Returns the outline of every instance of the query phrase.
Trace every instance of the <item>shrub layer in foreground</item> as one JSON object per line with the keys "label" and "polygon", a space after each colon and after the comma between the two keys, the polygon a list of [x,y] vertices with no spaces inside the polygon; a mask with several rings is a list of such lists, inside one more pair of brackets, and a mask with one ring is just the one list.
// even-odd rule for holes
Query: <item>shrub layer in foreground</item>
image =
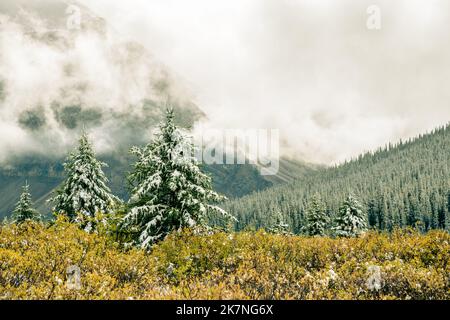
{"label": "shrub layer in foreground", "polygon": [[[149,253],[136,249],[124,251],[106,237],[86,233],[67,223],[59,222],[49,228],[33,223],[20,226],[6,226],[0,228],[0,299],[450,299],[450,236],[447,232],[434,231],[424,235],[409,231],[397,231],[390,235],[374,233],[369,233],[360,238],[348,239],[312,238],[271,235],[264,232],[227,234],[223,233],[201,236],[196,236],[187,231],[172,235]],[[78,286],[74,286],[73,269],[81,271]]]}

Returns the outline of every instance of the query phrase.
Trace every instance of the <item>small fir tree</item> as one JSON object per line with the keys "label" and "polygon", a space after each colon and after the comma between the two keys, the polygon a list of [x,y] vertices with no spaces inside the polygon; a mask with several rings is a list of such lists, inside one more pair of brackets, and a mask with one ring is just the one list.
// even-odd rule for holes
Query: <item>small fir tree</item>
{"label": "small fir tree", "polygon": [[41,219],[40,214],[33,208],[32,197],[30,193],[28,182],[23,186],[23,190],[12,216],[13,222],[19,224],[23,223],[27,221],[40,221]]}
{"label": "small fir tree", "polygon": [[108,181],[102,169],[106,164],[97,160],[91,144],[86,133],[83,133],[80,139],[78,148],[72,152],[64,164],[66,175],[66,179],[55,197],[49,200],[55,204],[54,211],[57,214],[62,214],[67,216],[71,222],[76,223],[87,232],[95,231],[99,223],[106,224],[106,216],[112,213],[114,206],[121,201],[111,193],[111,191],[107,185]]}
{"label": "small fir tree", "polygon": [[336,220],[336,225],[334,229],[336,235],[343,237],[356,237],[367,231],[367,226],[366,219],[364,215],[362,207],[358,200],[354,196],[350,194],[344,202],[339,212],[338,216]]}
{"label": "small fir tree", "polygon": [[123,220],[122,227],[132,234],[133,243],[147,249],[153,244],[165,238],[170,232],[188,227],[199,227],[206,226],[207,214],[210,210],[215,211],[228,218],[234,218],[225,211],[211,203],[222,201],[224,198],[212,190],[210,177],[200,171],[197,160],[193,155],[194,147],[188,138],[175,126],[173,110],[167,110],[165,121],[161,123],[153,141],[143,148],[133,147],[131,152],[138,157],[133,170],[129,177],[132,195],[129,204],[130,209]]}
{"label": "small fir tree", "polygon": [[283,216],[281,212],[277,212],[275,222],[272,227],[271,226],[268,230],[270,233],[282,235],[290,235],[293,233],[291,233],[289,224],[284,221]]}
{"label": "small fir tree", "polygon": [[319,196],[315,194],[312,198],[307,208],[306,213],[306,217],[307,223],[305,229],[306,234],[310,236],[325,236],[328,222],[328,217],[326,214],[325,205]]}

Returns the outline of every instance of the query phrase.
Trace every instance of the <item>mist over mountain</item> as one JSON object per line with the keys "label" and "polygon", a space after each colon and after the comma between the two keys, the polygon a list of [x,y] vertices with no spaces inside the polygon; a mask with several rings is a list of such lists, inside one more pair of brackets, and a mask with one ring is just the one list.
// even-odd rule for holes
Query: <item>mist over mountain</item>
{"label": "mist over mountain", "polygon": [[184,89],[173,73],[140,44],[123,39],[109,27],[106,22],[79,4],[80,25],[71,28],[68,21],[73,14],[68,3],[61,1],[23,1],[2,1],[0,7],[0,163],[10,165],[7,160],[17,156],[35,154],[50,157],[61,157],[70,149],[83,127],[90,133],[97,149],[101,154],[119,152],[133,144],[141,144],[148,141],[155,123],[160,119],[162,111],[169,105],[176,109],[180,126],[188,127],[204,115]]}
{"label": "mist over mountain", "polygon": [[[98,300],[208,299],[241,300],[450,300],[450,41],[450,1],[446,0],[188,0],[0,0],[0,300]],[[285,312],[276,305],[251,306],[228,305],[228,314],[271,315]],[[176,309],[176,315],[206,317],[217,312],[209,307],[191,307],[185,303]]]}
{"label": "mist over mountain", "polygon": [[[59,148],[66,150],[74,138],[67,127],[79,126],[84,121],[96,137],[96,148],[102,152],[115,148],[113,142],[149,135],[148,131],[133,134],[133,130],[145,125],[153,106],[144,107],[146,103],[160,105],[166,100],[168,87],[171,99],[181,106],[198,105],[206,116],[203,120],[209,128],[280,128],[282,154],[316,163],[338,163],[391,141],[412,137],[446,123],[450,117],[446,84],[450,78],[448,59],[450,48],[448,41],[449,3],[444,0],[428,1],[420,0],[378,1],[382,12],[382,29],[373,31],[366,27],[368,1],[345,0],[338,4],[329,0],[269,1],[249,0],[243,4],[238,0],[221,3],[199,0],[188,2],[181,0],[78,1],[77,6],[81,9],[80,30],[66,28],[74,14],[70,7],[71,1],[45,0],[5,0],[0,3],[1,22],[0,95],[2,109],[0,113],[1,132],[15,137],[14,148],[8,140],[0,138],[0,157],[23,150],[40,152],[47,139],[57,140]],[[45,128],[46,135],[27,132],[26,126]],[[128,127],[116,118],[130,120],[135,128]],[[50,109],[54,100],[62,105]],[[53,145],[52,152],[64,153]],[[96,125],[101,114],[102,126]]]}
{"label": "mist over mountain", "polygon": [[[80,0],[116,26],[118,30],[150,48],[161,59],[188,80],[200,106],[208,116],[208,125],[213,128],[280,128],[282,153],[315,163],[332,164],[341,163],[366,151],[375,149],[387,142],[413,137],[447,123],[450,118],[449,98],[447,84],[450,80],[450,27],[450,3],[445,0],[379,0],[375,2],[368,0],[244,0],[213,1],[207,0],[135,0],[121,1],[99,0]],[[371,5],[377,5],[381,12],[381,27],[378,31],[367,28],[368,15],[367,10]]]}
{"label": "mist over mountain", "polygon": [[325,211],[332,221],[336,218],[344,200],[350,194],[357,196],[361,203],[370,228],[391,231],[395,228],[416,227],[424,231],[438,228],[450,230],[450,124],[444,126],[405,142],[391,143],[382,148],[365,153],[354,159],[339,166],[320,169],[289,183],[283,184],[224,203],[224,209],[235,213],[238,217],[237,229],[243,229],[251,225],[255,229],[272,225],[280,213],[295,232],[302,232],[307,223],[308,209],[314,196],[319,197],[324,203]]}
{"label": "mist over mountain", "polygon": [[[197,136],[199,128],[280,128],[282,154],[292,157],[281,159],[279,175],[262,177],[254,166],[205,166],[204,170],[213,176],[215,189],[233,198],[308,176],[318,168],[302,160],[318,163],[336,163],[388,142],[415,135],[448,121],[447,90],[445,86],[449,77],[446,58],[450,49],[440,41],[446,37],[445,20],[448,4],[438,0],[428,8],[431,21],[415,20],[423,43],[411,32],[405,17],[415,17],[424,4],[400,1],[384,12],[388,22],[379,34],[371,33],[364,27],[365,5],[344,0],[342,11],[326,11],[318,2],[249,1],[237,11],[231,4],[211,5],[201,0],[186,5],[177,0],[148,2],[137,0],[126,2],[37,0],[3,0],[0,6],[0,214],[11,211],[21,185],[28,179],[41,209],[49,209],[44,204],[50,193],[63,179],[62,162],[84,128],[88,131],[98,155],[111,166],[107,171],[113,191],[123,198],[128,197],[124,180],[131,159],[127,153],[130,147],[148,142],[167,105],[174,107],[178,126],[194,129],[190,132]],[[395,16],[406,7],[405,16],[393,23]],[[394,35],[403,37],[404,43],[395,42]],[[323,29],[324,24],[335,27]]]}
{"label": "mist over mountain", "polygon": [[[160,120],[167,106],[174,107],[177,125],[191,129],[197,121],[206,117],[185,88],[181,79],[140,44],[123,38],[109,26],[106,21],[79,3],[54,0],[36,1],[8,1],[0,3],[0,195],[0,217],[9,214],[14,207],[21,187],[26,181],[30,184],[38,209],[44,212],[50,212],[50,205],[46,203],[52,191],[60,184],[64,177],[62,164],[67,153],[73,148],[82,129],[87,130],[101,159],[110,165],[106,170],[113,192],[123,199],[128,199],[126,176],[132,160],[127,152],[132,145],[141,145],[148,142],[156,125]],[[298,161],[282,160],[280,174],[273,177],[262,177],[253,165],[228,166],[224,165],[204,166],[204,170],[213,176],[215,189],[232,198],[267,188],[275,184],[291,180],[313,169],[308,165]],[[80,25],[73,30],[68,23],[74,12],[72,4],[80,9]]]}

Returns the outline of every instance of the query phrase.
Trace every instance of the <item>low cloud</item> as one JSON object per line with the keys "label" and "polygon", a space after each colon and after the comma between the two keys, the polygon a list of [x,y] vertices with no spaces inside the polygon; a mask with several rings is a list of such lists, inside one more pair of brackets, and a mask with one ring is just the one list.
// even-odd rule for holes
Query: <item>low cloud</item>
{"label": "low cloud", "polygon": [[143,46],[123,38],[111,31],[102,19],[94,17],[83,7],[83,21],[79,31],[65,28],[66,5],[59,7],[60,19],[49,19],[52,15],[25,7],[15,7],[15,3],[2,3],[4,12],[0,12],[0,162],[6,162],[13,157],[32,154],[60,157],[73,147],[74,142],[84,128],[90,133],[99,153],[109,153],[128,147],[134,143],[142,143],[148,140],[153,126],[160,118],[167,102],[180,109],[199,114],[197,107],[192,103],[189,96],[161,62],[156,60]]}
{"label": "low cloud", "polygon": [[[327,163],[339,162],[392,141],[417,135],[449,121],[450,116],[448,84],[450,80],[450,9],[447,0],[422,0],[376,1],[346,0],[337,2],[329,0],[234,0],[221,2],[204,0],[169,0],[113,2],[104,0],[84,1],[103,14],[122,33],[142,43],[190,82],[190,86],[199,104],[208,116],[209,123],[201,125],[216,128],[280,128],[284,154],[300,157],[309,161]],[[381,11],[381,30],[367,30],[367,7],[377,5]]]}
{"label": "low cloud", "polygon": [[[310,161],[330,164],[339,162],[392,141],[417,135],[449,121],[450,45],[450,4],[444,0],[422,0],[376,1],[344,0],[339,2],[327,0],[234,0],[221,2],[204,0],[131,0],[127,1],[81,0],[116,32],[81,32],[76,35],[63,35],[64,41],[54,41],[61,35],[43,34],[30,35],[17,20],[2,20],[0,38],[0,158],[11,152],[48,151],[46,143],[53,142],[52,150],[65,150],[73,141],[73,134],[83,124],[90,127],[100,150],[112,150],[119,143],[148,135],[154,104],[161,105],[168,90],[186,106],[195,101],[208,117],[198,125],[203,128],[272,128],[280,130],[283,154]],[[381,30],[367,30],[367,8],[375,3],[381,10]],[[174,81],[160,65],[165,65],[176,71],[179,81]],[[176,83],[183,83],[183,90],[177,87]],[[136,133],[132,126],[143,129]],[[63,12],[53,17],[65,17]]]}

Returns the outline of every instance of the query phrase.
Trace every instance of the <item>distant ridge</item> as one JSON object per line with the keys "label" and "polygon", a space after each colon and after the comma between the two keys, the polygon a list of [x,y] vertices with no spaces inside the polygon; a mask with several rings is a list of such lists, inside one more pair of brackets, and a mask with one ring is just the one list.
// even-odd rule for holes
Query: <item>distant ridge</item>
{"label": "distant ridge", "polygon": [[[0,218],[11,214],[18,199],[22,185],[28,180],[36,207],[42,213],[49,216],[51,207],[46,201],[50,198],[51,194],[65,178],[62,165],[63,159],[50,161],[42,158],[25,158],[21,160],[18,159],[13,169],[0,169]],[[281,160],[280,165],[281,176],[261,176],[259,171],[254,165],[217,165],[203,166],[203,170],[213,178],[214,189],[232,199],[265,189],[286,181],[291,181],[304,175],[312,173],[315,169],[303,163],[290,160]],[[107,157],[100,157],[110,166],[104,169],[108,177],[112,192],[127,201],[128,195],[125,178],[134,158],[119,159],[115,154]]]}
{"label": "distant ridge", "polygon": [[384,230],[390,230],[395,227],[417,226],[424,230],[435,228],[450,229],[450,123],[431,132],[406,141],[388,145],[374,152],[368,152],[355,159],[332,168],[323,168],[289,183],[276,186],[260,192],[227,202],[223,207],[236,214],[243,223],[237,225],[238,228],[244,228],[250,225],[257,228],[273,224],[274,214],[281,211],[294,231],[299,233],[304,225],[306,208],[309,200],[314,194],[319,194],[326,203],[328,214],[332,217],[338,212],[340,205],[348,193],[353,193],[363,201],[370,227]]}

